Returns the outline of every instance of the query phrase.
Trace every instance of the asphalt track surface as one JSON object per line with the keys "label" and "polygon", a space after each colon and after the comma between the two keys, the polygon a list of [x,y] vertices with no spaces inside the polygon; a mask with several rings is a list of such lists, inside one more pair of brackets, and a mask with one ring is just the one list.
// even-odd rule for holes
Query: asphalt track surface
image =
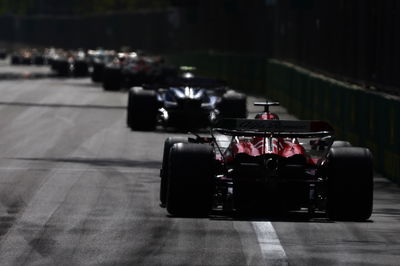
{"label": "asphalt track surface", "polygon": [[52,72],[48,66],[26,65],[10,65],[9,60],[0,60],[0,80],[14,79],[34,79],[43,78],[56,75]]}
{"label": "asphalt track surface", "polygon": [[[206,218],[181,218],[169,217],[164,209],[159,207],[159,171],[161,164],[163,143],[166,137],[176,135],[159,130],[155,132],[131,132],[125,125],[126,92],[103,92],[99,85],[94,85],[87,79],[66,79],[49,78],[29,80],[0,80],[0,265],[400,265],[400,188],[381,177],[375,176],[375,193],[374,212],[370,222],[331,222],[322,215],[311,219],[304,215],[293,215],[273,220],[254,218],[241,219],[216,214]],[[278,111],[282,118],[291,118],[282,107]],[[1,66],[1,71],[9,67]]]}

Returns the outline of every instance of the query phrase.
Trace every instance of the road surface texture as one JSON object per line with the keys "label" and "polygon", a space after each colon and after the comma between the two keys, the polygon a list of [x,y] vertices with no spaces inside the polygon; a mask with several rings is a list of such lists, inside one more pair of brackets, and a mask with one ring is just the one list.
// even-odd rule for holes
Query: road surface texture
{"label": "road surface texture", "polygon": [[[367,222],[331,222],[322,216],[312,219],[299,215],[271,221],[264,219],[239,219],[217,215],[206,218],[176,218],[168,216],[165,209],[159,208],[159,171],[161,164],[163,143],[166,137],[174,135],[160,130],[153,132],[132,132],[126,127],[125,120],[126,92],[103,92],[99,85],[94,85],[87,79],[66,79],[49,78],[30,80],[4,80],[0,82],[0,265],[400,265],[400,188],[377,175],[375,179],[375,204],[372,219]],[[291,118],[283,108],[277,108],[281,118]],[[253,114],[258,110],[251,106]]]}
{"label": "road surface texture", "polygon": [[10,65],[9,59],[4,60],[0,59],[0,80],[11,79],[34,79],[47,77],[51,76],[55,76],[56,73],[51,71],[49,66],[26,65]]}

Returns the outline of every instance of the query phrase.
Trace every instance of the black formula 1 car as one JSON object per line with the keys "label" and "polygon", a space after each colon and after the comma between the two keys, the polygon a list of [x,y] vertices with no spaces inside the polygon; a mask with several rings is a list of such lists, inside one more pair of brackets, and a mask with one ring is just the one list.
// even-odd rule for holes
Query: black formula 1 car
{"label": "black formula 1 car", "polygon": [[133,130],[154,130],[157,125],[161,125],[165,128],[171,127],[184,130],[194,130],[207,127],[216,121],[217,118],[226,117],[241,117],[243,118],[247,116],[246,99],[245,95],[229,89],[219,81],[212,79],[196,77],[191,77],[186,80],[175,80],[177,86],[170,86],[166,88],[142,87],[135,87],[131,88],[128,95],[127,116],[127,125]]}
{"label": "black formula 1 car", "polygon": [[[368,148],[354,147],[347,141],[334,141],[333,130],[329,124],[321,121],[294,121],[278,120],[276,116],[267,111],[257,115],[257,119],[222,119],[214,126],[209,137],[198,137],[193,138],[175,137],[165,140],[162,167],[160,174],[161,178],[160,201],[170,214],[178,216],[201,216],[209,214],[211,210],[221,210],[247,214],[260,213],[268,215],[292,211],[307,211],[311,215],[317,212],[324,213],[332,220],[366,220],[371,216],[373,197],[373,175],[372,156]],[[257,103],[261,105],[268,106],[277,103]]]}
{"label": "black formula 1 car", "polygon": [[27,49],[22,49],[18,50],[11,54],[11,56],[10,61],[11,65],[44,65],[45,63],[45,59],[44,54],[42,50],[26,48]]}
{"label": "black formula 1 car", "polygon": [[91,72],[91,80],[94,82],[101,82],[103,81],[104,69],[106,65],[111,63],[114,59],[118,60],[116,51],[110,50],[106,50],[101,49],[97,50],[89,50],[88,53],[89,58],[92,71]]}

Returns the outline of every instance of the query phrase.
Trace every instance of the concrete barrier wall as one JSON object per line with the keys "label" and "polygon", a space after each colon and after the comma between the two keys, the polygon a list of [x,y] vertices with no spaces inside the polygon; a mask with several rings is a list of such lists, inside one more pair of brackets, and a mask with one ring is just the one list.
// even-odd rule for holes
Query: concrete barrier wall
{"label": "concrete barrier wall", "polygon": [[191,54],[168,56],[169,60],[182,65],[193,65],[198,67],[198,73],[213,76],[227,80],[236,88],[250,94],[263,95],[270,99],[279,101],[293,113],[302,119],[316,119],[329,121],[335,128],[338,138],[352,142],[356,146],[364,146],[370,148],[374,155],[375,169],[400,184],[400,98],[366,90],[357,86],[332,79],[291,64],[258,56],[252,56],[206,53],[191,53]]}

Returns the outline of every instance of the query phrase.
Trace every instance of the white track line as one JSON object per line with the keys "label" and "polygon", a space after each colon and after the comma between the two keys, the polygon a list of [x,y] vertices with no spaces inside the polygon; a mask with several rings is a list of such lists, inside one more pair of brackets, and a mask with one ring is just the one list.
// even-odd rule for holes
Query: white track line
{"label": "white track line", "polygon": [[289,265],[288,263],[286,254],[274,229],[271,222],[251,222],[257,236],[258,242],[264,259],[268,264],[266,265]]}

